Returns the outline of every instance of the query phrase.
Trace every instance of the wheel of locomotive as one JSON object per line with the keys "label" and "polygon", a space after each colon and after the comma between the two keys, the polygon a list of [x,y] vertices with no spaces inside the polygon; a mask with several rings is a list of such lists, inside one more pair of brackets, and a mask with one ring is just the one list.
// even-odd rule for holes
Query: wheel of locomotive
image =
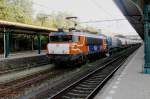
{"label": "wheel of locomotive", "polygon": [[79,65],[83,65],[84,63],[84,56],[83,55],[79,57]]}
{"label": "wheel of locomotive", "polygon": [[83,64],[88,64],[90,62],[87,56],[83,56]]}
{"label": "wheel of locomotive", "polygon": [[50,65],[51,63],[52,65],[53,61],[52,59],[48,59]]}
{"label": "wheel of locomotive", "polygon": [[77,60],[77,62],[79,65],[82,63],[82,57],[78,57],[80,58]]}
{"label": "wheel of locomotive", "polygon": [[55,66],[62,67],[62,68],[70,66],[69,62],[64,62],[54,61]]}
{"label": "wheel of locomotive", "polygon": [[54,62],[55,66],[58,66],[62,67],[59,65],[63,65],[58,62]]}

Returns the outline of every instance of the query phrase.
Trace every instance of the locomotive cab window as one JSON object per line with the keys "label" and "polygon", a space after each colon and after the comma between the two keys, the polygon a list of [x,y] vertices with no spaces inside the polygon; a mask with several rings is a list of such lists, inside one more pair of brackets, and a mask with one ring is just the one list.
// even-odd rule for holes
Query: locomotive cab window
{"label": "locomotive cab window", "polygon": [[74,42],[79,42],[79,36],[72,36],[73,43]]}
{"label": "locomotive cab window", "polygon": [[50,42],[78,42],[79,41],[79,37],[78,36],[66,35],[58,35],[54,36],[50,36]]}
{"label": "locomotive cab window", "polygon": [[98,45],[102,44],[102,40],[99,38],[95,38],[87,37],[86,41],[87,43],[87,45]]}

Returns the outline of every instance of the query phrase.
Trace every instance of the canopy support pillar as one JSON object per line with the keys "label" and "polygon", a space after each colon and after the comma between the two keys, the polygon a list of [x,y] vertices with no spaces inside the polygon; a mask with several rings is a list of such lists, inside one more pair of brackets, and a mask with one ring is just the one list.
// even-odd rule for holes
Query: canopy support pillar
{"label": "canopy support pillar", "polygon": [[41,54],[41,35],[39,34],[37,35],[38,43],[38,54]]}
{"label": "canopy support pillar", "polygon": [[10,36],[10,32],[9,31],[4,29],[4,58],[7,58],[9,56],[10,50],[10,39],[9,41]]}
{"label": "canopy support pillar", "polygon": [[145,51],[145,62],[144,69],[144,73],[149,74],[150,74],[150,20],[149,22],[150,18],[150,5],[144,5],[144,36],[145,48],[144,53]]}

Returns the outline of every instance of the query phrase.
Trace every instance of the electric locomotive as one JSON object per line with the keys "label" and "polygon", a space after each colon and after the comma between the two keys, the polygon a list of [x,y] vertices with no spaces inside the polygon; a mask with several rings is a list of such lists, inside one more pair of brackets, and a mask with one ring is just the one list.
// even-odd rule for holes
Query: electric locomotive
{"label": "electric locomotive", "polygon": [[72,32],[57,32],[49,34],[50,40],[51,41],[47,44],[48,56],[52,62],[56,63],[54,64],[71,63],[84,63],[88,60],[105,55],[105,52],[106,54],[108,50],[107,49],[106,37],[102,35],[94,34],[90,34],[86,32],[76,32],[70,31]]}

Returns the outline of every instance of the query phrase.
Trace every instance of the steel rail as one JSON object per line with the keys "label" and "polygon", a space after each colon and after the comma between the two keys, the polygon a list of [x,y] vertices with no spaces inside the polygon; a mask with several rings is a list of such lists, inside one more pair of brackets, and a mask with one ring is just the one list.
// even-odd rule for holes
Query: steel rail
{"label": "steel rail", "polygon": [[[112,72],[107,75],[109,76],[107,76],[102,80],[100,84],[98,84],[96,88],[93,88],[93,91],[84,98],[89,99],[90,99],[92,95],[93,97],[93,95],[97,89],[98,89],[111,77],[114,73],[121,65],[125,60],[125,59],[129,54],[130,56],[130,52],[129,50],[128,55],[126,55],[127,53],[120,56],[114,59],[102,66],[96,70],[90,73],[78,80],[72,84],[68,86],[59,92],[47,99],[58,99],[63,98],[61,97],[65,95],[66,94],[67,94],[68,91],[71,90],[76,86],[80,84],[86,80],[90,78],[91,74],[93,77],[94,74],[101,70],[102,72],[103,68],[105,71],[105,68],[117,61],[118,63],[117,59],[118,60],[120,61],[121,59],[121,63],[119,63],[119,64],[115,69],[114,68]],[[132,52],[136,49],[132,49],[131,52]],[[62,97],[64,98],[64,99],[68,97],[66,97]],[[67,98],[70,99],[68,98],[72,98],[70,97]]]}

